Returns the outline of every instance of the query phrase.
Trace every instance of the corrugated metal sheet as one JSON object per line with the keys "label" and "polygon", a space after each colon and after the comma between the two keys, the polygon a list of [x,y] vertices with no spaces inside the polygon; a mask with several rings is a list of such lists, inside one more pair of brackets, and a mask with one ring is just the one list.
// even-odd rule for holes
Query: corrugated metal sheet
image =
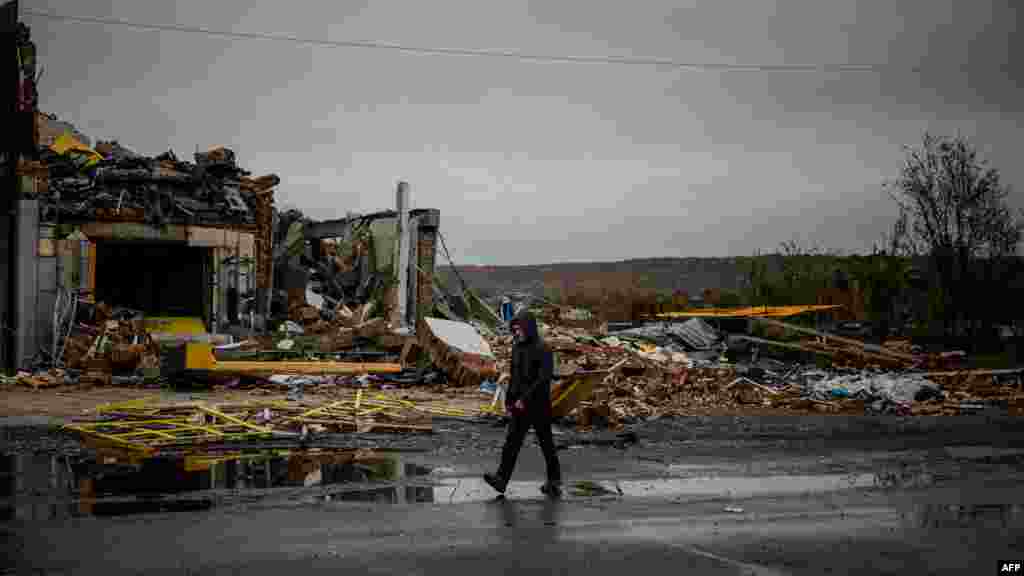
{"label": "corrugated metal sheet", "polygon": [[672,324],[668,323],[649,325],[617,332],[613,335],[618,337],[642,339],[663,347],[682,347],[693,350],[706,350],[714,346],[719,340],[719,334],[715,329],[699,318],[694,318],[680,324]]}
{"label": "corrugated metal sheet", "polygon": [[719,335],[715,329],[699,318],[693,318],[680,325],[676,326],[673,332],[689,346],[695,349],[701,350],[709,348],[718,341]]}

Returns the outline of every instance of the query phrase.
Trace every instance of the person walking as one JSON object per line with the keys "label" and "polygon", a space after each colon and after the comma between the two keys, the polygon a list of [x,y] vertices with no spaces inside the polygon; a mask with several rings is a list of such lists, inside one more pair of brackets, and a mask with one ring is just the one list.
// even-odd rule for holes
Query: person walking
{"label": "person walking", "polygon": [[504,493],[514,468],[525,437],[530,428],[534,429],[546,463],[547,482],[541,487],[541,492],[549,496],[558,496],[561,492],[561,473],[552,434],[551,383],[553,376],[553,353],[540,336],[536,319],[529,311],[523,310],[516,315],[510,325],[514,338],[512,353],[510,379],[505,399],[505,405],[510,418],[506,440],[502,452],[500,465],[497,473],[484,475],[484,480],[499,493]]}

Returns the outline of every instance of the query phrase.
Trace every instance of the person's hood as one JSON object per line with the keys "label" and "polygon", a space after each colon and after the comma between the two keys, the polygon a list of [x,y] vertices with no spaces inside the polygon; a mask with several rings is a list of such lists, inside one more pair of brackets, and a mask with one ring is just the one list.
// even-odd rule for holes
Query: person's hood
{"label": "person's hood", "polygon": [[526,310],[522,310],[516,315],[510,323],[510,327],[520,324],[524,329],[525,343],[536,343],[539,339],[539,333],[537,321],[533,314]]}

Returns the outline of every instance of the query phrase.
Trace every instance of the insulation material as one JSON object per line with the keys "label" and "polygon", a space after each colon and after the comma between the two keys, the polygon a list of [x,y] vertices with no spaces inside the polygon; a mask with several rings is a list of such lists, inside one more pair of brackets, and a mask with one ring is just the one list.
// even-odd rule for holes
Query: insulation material
{"label": "insulation material", "polygon": [[489,345],[472,325],[436,318],[425,318],[418,331],[421,348],[427,352],[433,364],[442,370],[454,385],[478,387],[484,380],[497,380],[498,372],[497,361]]}
{"label": "insulation material", "polygon": [[397,234],[397,218],[382,218],[370,222],[370,231],[372,236],[373,248],[375,256],[375,270],[380,271],[385,270],[392,266],[396,250]]}

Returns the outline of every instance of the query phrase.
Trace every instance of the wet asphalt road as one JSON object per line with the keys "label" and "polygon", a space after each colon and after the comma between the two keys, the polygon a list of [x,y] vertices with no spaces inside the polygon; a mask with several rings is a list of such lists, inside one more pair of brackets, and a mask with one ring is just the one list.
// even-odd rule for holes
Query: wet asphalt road
{"label": "wet asphalt road", "polygon": [[[1021,558],[1020,536],[1024,521],[1016,486],[977,486],[968,494],[963,486],[922,492],[861,491],[823,496],[762,497],[729,502],[743,512],[725,512],[721,501],[681,502],[668,499],[513,500],[446,505],[389,506],[344,504],[294,508],[251,509],[241,513],[174,514],[104,520],[86,519],[6,527],[4,535],[10,573],[80,574],[85,573],[233,573],[254,575],[320,571],[377,574],[473,574],[501,572],[616,574],[639,569],[649,573],[740,574],[990,574],[997,559]],[[984,504],[999,500],[999,507]]]}
{"label": "wet asphalt road", "polygon": [[[532,440],[525,448],[511,498],[501,501],[479,486],[478,474],[492,467],[501,429],[453,429],[432,449],[409,458],[435,469],[426,482],[438,484],[432,503],[383,503],[263,500],[204,511],[100,518],[15,519],[0,523],[4,573],[84,574],[223,573],[284,575],[301,571],[383,574],[475,574],[496,572],[622,574],[643,569],[643,573],[745,574],[994,574],[997,560],[1024,559],[1024,430],[1016,420],[817,420],[796,418],[698,421],[650,426],[640,432],[639,442],[623,449],[562,438],[569,445],[561,453],[571,491],[558,503],[543,499],[534,491],[542,476],[542,459]],[[592,480],[612,489],[604,494],[571,489],[578,480]],[[852,479],[847,485],[830,481],[845,474]],[[459,444],[468,438],[476,451]]]}

